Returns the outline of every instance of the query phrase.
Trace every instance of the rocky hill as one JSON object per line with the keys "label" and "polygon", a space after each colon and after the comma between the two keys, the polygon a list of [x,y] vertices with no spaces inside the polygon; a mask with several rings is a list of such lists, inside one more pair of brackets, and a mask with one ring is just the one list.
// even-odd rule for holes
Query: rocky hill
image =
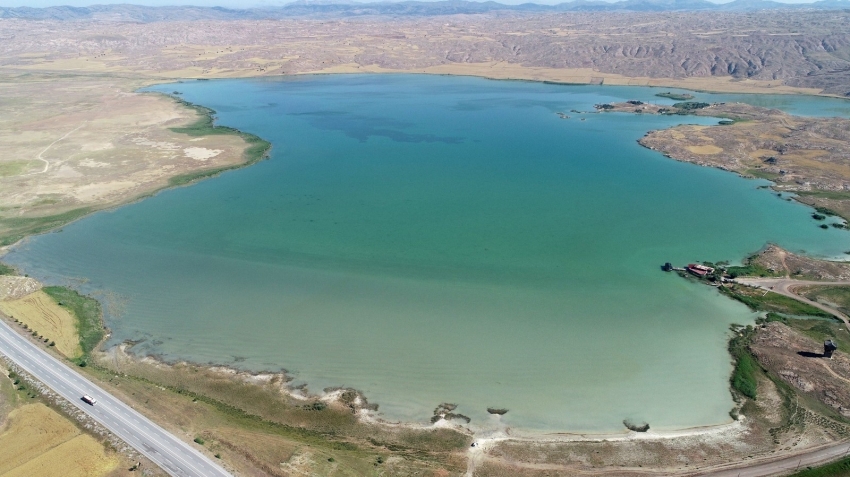
{"label": "rocky hill", "polygon": [[735,0],[729,3],[719,4],[703,0],[622,0],[611,2],[600,0],[575,0],[554,5],[527,3],[516,5],[507,5],[491,1],[481,2],[461,0],[382,2],[357,2],[342,0],[321,1],[300,0],[282,6],[269,8],[232,9],[217,7],[198,7],[188,6],[166,7],[150,7],[126,4],[83,7],[60,6],[43,8],[19,7],[0,7],[0,18],[14,18],[36,20],[96,20],[142,22],[199,20],[217,20],[274,19],[298,17],[341,17],[384,15],[403,16],[428,16],[498,12],[592,12],[596,11],[617,12],[711,11],[756,11],[769,9],[794,10],[833,10],[850,9],[850,0],[820,0],[812,3],[800,4],[781,3],[770,0]]}
{"label": "rocky hill", "polygon": [[[718,81],[765,88],[788,87],[808,88],[810,93],[850,94],[850,10],[833,11],[785,9],[756,11],[548,12],[503,11],[468,15],[365,15],[334,19],[320,18],[257,19],[255,15],[304,9],[316,11],[322,8],[389,9],[491,8],[499,3],[439,2],[432,4],[405,2],[396,4],[296,4],[275,10],[233,10],[189,7],[151,8],[124,5],[83,8],[5,9],[0,14],[42,15],[45,20],[0,19],[0,67],[8,69],[132,72],[173,77],[209,77],[275,75],[311,72],[406,71],[466,74],[584,83],[618,80],[619,84],[660,84],[651,81],[666,79],[664,84],[701,89],[717,89]],[[615,5],[647,3],[660,6],[664,0],[631,0]],[[669,0],[668,5],[701,4],[702,0]],[[578,8],[591,2],[564,4]],[[537,4],[521,8],[544,8]]]}

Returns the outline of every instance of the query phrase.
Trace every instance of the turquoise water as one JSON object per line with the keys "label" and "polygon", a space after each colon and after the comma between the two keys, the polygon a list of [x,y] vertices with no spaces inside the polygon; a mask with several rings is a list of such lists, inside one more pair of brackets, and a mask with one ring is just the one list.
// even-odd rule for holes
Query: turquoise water
{"label": "turquoise water", "polygon": [[[281,79],[190,82],[151,88],[161,92],[181,91],[184,99],[216,109],[219,123],[250,131],[274,143],[270,160],[91,217],[18,246],[3,259],[48,282],[68,282],[109,299],[110,344],[138,339],[137,353],[256,369],[285,369],[316,393],[329,386],[352,386],[365,392],[385,418],[426,422],[437,403],[452,402],[480,428],[496,425],[485,409],[489,406],[509,408],[501,423],[526,430],[618,431],[624,418],[645,420],[659,430],[728,422],[732,402],[727,386],[731,360],[725,350],[729,324],[752,322],[750,311],[712,290],[658,270],[665,261],[737,260],[771,242],[819,256],[839,256],[849,248],[846,231],[820,229],[807,208],[756,188],[765,183],[668,159],[635,143],[647,130],[670,127],[680,121],[712,125],[710,118],[568,113],[592,110],[593,104],[631,99],[654,100],[659,88],[568,86],[462,78],[399,75],[395,76],[324,76]],[[780,98],[786,108],[813,111],[812,98]],[[559,120],[559,110],[573,117]]]}
{"label": "turquoise water", "polygon": [[[688,101],[719,102],[741,102],[762,107],[781,110],[794,115],[818,117],[850,117],[850,100],[844,100],[835,98],[812,96],[788,95],[777,95],[730,93],[719,94],[689,91],[680,89],[662,88],[640,88],[644,90],[651,90],[653,94],[668,91],[691,94],[694,98]],[[640,99],[660,104],[672,104],[679,101],[669,99],[642,95]]]}

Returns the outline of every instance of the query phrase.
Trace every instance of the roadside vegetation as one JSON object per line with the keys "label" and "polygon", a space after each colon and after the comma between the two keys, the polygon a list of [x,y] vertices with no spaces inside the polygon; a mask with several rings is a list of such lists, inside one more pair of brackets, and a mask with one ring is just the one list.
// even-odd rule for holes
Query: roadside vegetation
{"label": "roadside vegetation", "polygon": [[850,316],[850,286],[810,286],[797,289],[796,292],[809,299],[827,304]]}
{"label": "roadside vegetation", "polygon": [[792,474],[791,477],[850,477],[850,457],[846,457],[836,462],[815,468],[808,467],[804,470]]}
{"label": "roadside vegetation", "polygon": [[752,311],[765,311],[798,316],[809,316],[825,318],[832,318],[832,315],[824,311],[786,296],[756,288],[739,285],[728,285],[719,288],[720,292],[727,296],[747,305]]}

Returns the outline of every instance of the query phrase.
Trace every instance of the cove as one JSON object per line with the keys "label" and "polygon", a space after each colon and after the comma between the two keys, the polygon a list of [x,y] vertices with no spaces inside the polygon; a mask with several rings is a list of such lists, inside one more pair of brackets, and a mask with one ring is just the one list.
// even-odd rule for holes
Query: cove
{"label": "cove", "polygon": [[[216,110],[218,123],[256,134],[274,144],[269,160],[87,218],[17,246],[3,260],[48,283],[68,283],[107,299],[110,345],[136,339],[135,353],[259,370],[284,368],[314,393],[333,385],[361,389],[384,418],[426,423],[437,404],[450,401],[479,428],[497,425],[486,407],[508,408],[500,424],[529,431],[620,432],[624,418],[648,421],[656,431],[728,422],[732,402],[728,387],[731,364],[726,348],[730,323],[751,323],[752,315],[744,306],[659,269],[665,261],[681,264],[697,260],[737,260],[771,242],[816,256],[839,257],[849,248],[847,231],[820,229],[805,206],[786,201],[733,174],[672,161],[635,143],[647,131],[680,123],[715,124],[716,119],[589,113],[597,103],[631,100],[671,102],[653,95],[669,89],[562,85],[414,75],[366,75],[188,82],[150,88]],[[846,104],[818,98],[773,98],[778,108],[815,114],[822,103],[842,112]],[[726,96],[695,93],[697,101],[725,101]]]}

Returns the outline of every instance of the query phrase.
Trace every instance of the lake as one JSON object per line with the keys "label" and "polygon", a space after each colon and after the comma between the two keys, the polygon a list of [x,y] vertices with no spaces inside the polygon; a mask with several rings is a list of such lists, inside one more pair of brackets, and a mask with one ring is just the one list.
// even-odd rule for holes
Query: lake
{"label": "lake", "polygon": [[[593,104],[634,99],[670,103],[653,95],[668,88],[563,85],[419,75],[353,75],[185,82],[149,88],[215,109],[218,123],[253,133],[274,144],[269,160],[90,217],[18,245],[3,260],[48,283],[68,283],[106,300],[106,321],[113,333],[108,345],[136,339],[135,353],[257,370],[285,370],[315,393],[336,385],[361,389],[384,418],[427,423],[438,403],[456,403],[477,429],[506,425],[531,432],[565,431],[618,432],[625,418],[649,422],[656,431],[730,422],[728,325],[752,323],[753,313],[711,289],[659,270],[664,262],[739,260],[770,242],[821,257],[843,257],[850,237],[845,230],[820,230],[809,209],[758,187],[767,183],[671,160],[636,143],[648,131],[681,123],[717,124],[712,118],[594,114]],[[695,94],[697,101],[752,100],[797,113],[850,115],[848,103],[825,98]],[[510,409],[500,420],[486,413],[487,406]]]}

